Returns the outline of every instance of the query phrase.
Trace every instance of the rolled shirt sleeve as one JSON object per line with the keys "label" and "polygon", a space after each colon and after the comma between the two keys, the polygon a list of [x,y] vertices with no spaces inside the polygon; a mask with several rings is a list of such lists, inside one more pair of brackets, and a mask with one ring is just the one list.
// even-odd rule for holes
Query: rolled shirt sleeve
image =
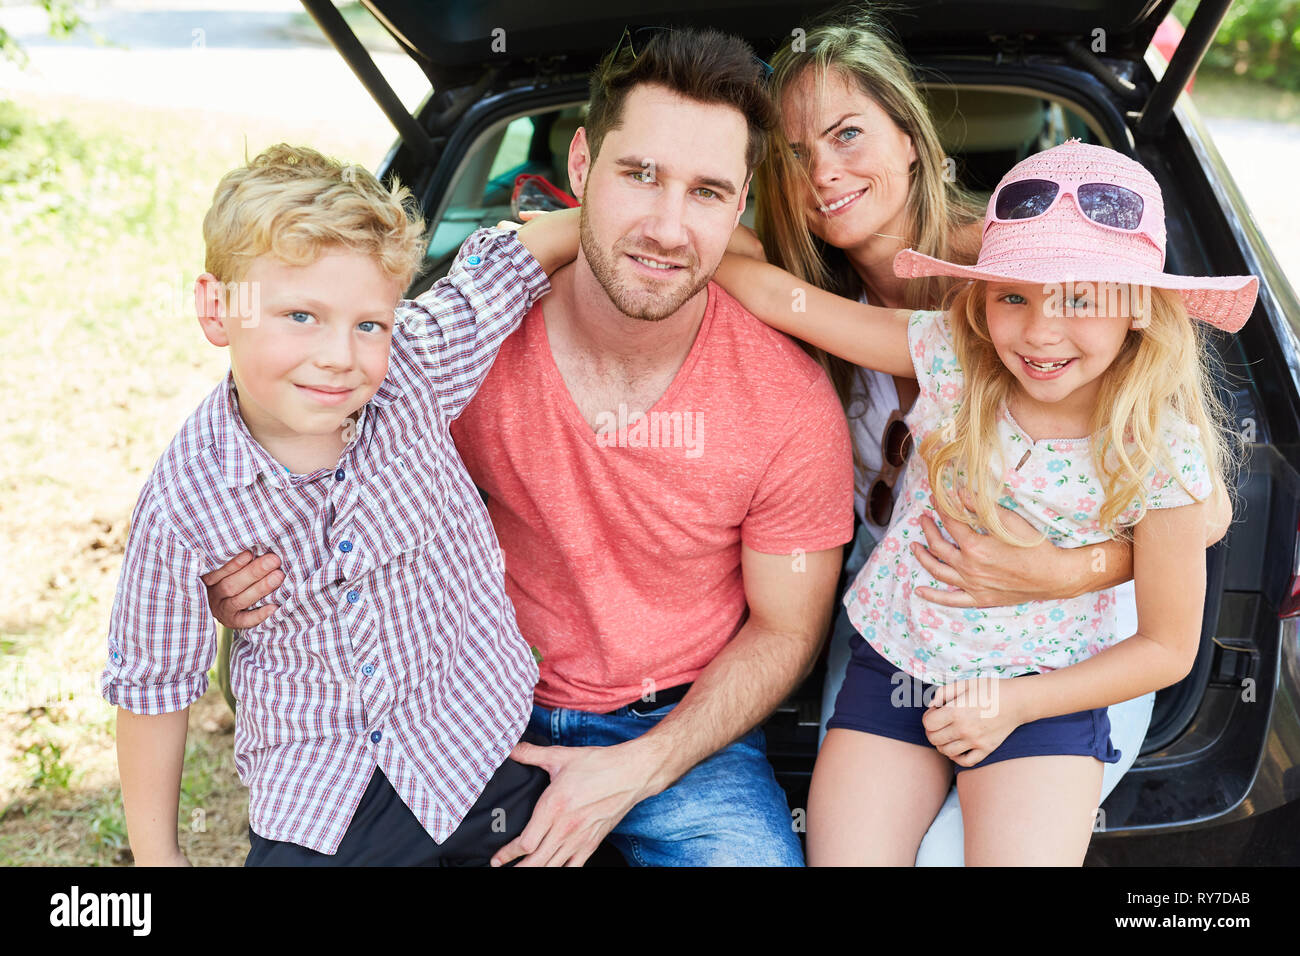
{"label": "rolled shirt sleeve", "polygon": [[401,302],[398,311],[398,326],[412,338],[413,350],[432,377],[442,410],[449,421],[458,418],[485,378],[504,339],[516,329],[535,301],[551,289],[546,273],[512,230],[489,228],[476,231],[463,244],[449,272],[417,299]]}
{"label": "rolled shirt sleeve", "polygon": [[209,613],[199,557],[168,528],[148,488],[135,509],[109,623],[107,663],[101,677],[101,694],[110,702],[137,714],[155,715],[184,709],[204,694],[216,649],[215,623]]}

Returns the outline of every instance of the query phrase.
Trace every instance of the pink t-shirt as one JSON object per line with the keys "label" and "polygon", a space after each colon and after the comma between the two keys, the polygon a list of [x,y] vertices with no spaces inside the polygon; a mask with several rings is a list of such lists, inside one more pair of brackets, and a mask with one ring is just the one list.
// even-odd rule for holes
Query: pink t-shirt
{"label": "pink t-shirt", "polygon": [[717,285],[709,283],[707,309],[693,346],[664,395],[640,421],[630,421],[626,407],[601,413],[595,430],[583,419],[560,374],[549,347],[541,301],[506,341],[478,393],[451,431],[473,481],[489,495],[488,510],[505,556],[507,587],[523,637],[541,653],[537,703],[603,713],[642,698],[643,692],[691,682],[737,632],[747,615],[741,571],[741,542],[763,553],[813,552],[842,545],[852,536],[852,461],[846,420],[832,386],[819,366],[788,337],[764,325]]}

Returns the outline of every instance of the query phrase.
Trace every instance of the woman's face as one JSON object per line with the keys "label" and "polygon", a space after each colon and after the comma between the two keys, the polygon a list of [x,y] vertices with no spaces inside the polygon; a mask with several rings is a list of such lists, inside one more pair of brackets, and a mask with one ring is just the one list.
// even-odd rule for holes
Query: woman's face
{"label": "woman's face", "polygon": [[816,69],[806,69],[782,96],[782,129],[808,172],[814,189],[800,188],[790,199],[804,209],[812,233],[834,246],[849,250],[871,241],[878,234],[904,237],[904,214],[910,183],[909,171],[917,156],[911,140],[889,117],[880,106],[839,71],[829,71],[819,97]]}

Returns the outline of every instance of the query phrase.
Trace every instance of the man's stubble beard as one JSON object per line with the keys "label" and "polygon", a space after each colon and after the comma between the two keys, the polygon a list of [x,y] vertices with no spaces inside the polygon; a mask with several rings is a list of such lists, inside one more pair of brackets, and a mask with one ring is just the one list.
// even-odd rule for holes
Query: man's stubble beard
{"label": "man's stubble beard", "polygon": [[[611,250],[604,249],[595,238],[588,219],[587,206],[583,205],[580,211],[580,246],[590,269],[612,304],[623,314],[635,319],[657,322],[671,316],[708,284],[711,275],[698,276],[698,263],[693,264],[697,274],[697,281],[678,292],[669,293],[668,298],[651,297],[642,291],[633,289],[621,278],[616,265],[623,252],[618,249],[619,243]],[[683,258],[667,252],[656,250],[629,249],[630,252],[676,259]],[[693,261],[694,257],[688,254],[688,258]]]}

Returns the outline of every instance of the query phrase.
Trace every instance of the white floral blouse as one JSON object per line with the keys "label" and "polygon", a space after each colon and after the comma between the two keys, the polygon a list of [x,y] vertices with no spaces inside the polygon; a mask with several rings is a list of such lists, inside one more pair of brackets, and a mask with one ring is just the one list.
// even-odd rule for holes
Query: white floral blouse
{"label": "white floral blouse", "polygon": [[[895,666],[926,683],[943,684],[976,677],[1011,677],[1052,670],[1079,662],[1130,635],[1116,634],[1114,588],[1074,598],[1001,607],[964,609],[930,603],[914,595],[915,586],[949,589],[930,575],[910,551],[912,541],[924,542],[920,516],[927,513],[943,528],[931,501],[927,468],[919,453],[912,453],[902,479],[890,528],[844,598],[851,622],[871,646]],[[1100,526],[1101,484],[1086,438],[1030,440],[1004,406],[997,425],[1006,469],[1000,505],[1014,511],[1060,547],[1092,546],[1109,539]],[[906,419],[917,450],[926,436],[952,419],[962,400],[965,379],[953,348],[948,314],[922,311],[912,314],[907,332],[921,393]],[[1170,462],[1178,465],[1179,475],[1155,468],[1147,481],[1147,508],[1173,508],[1206,498],[1212,487],[1197,429],[1171,412],[1164,431]],[[1136,499],[1118,523],[1132,524],[1140,505]]]}

